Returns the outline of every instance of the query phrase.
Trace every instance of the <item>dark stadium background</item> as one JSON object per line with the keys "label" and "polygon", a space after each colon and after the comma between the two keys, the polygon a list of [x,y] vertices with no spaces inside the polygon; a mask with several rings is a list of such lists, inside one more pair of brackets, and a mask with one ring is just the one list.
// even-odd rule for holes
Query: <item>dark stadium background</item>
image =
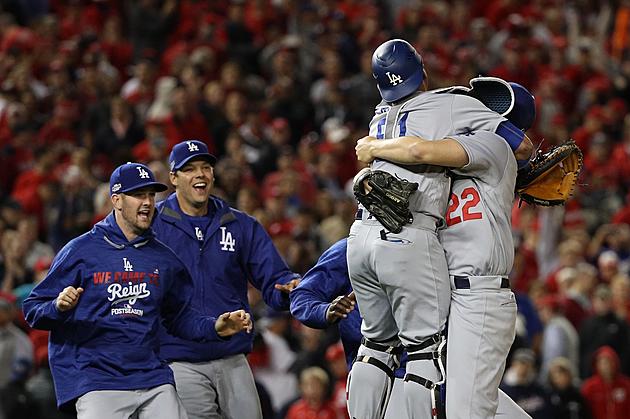
{"label": "dark stadium background", "polygon": [[[356,206],[347,184],[358,169],[353,143],[364,135],[379,96],[370,69],[370,56],[377,45],[397,36],[410,41],[423,56],[431,88],[465,84],[476,75],[492,75],[522,84],[535,93],[538,113],[535,126],[528,134],[543,150],[572,136],[585,153],[585,165],[575,197],[564,207],[543,210],[515,202],[513,216],[516,257],[511,279],[519,304],[518,333],[502,387],[535,418],[573,419],[577,418],[614,419],[630,418],[630,132],[630,1],[494,0],[408,1],[252,0],[246,1],[142,0],[2,0],[0,10],[0,419],[72,417],[56,412],[47,358],[47,334],[27,328],[19,304],[45,275],[52,257],[68,240],[86,231],[110,211],[108,177],[114,167],[129,160],[146,163],[168,184],[167,156],[172,145],[184,139],[202,139],[218,157],[216,194],[263,223],[292,270],[304,274],[327,247],[347,234]],[[250,295],[259,333],[250,361],[261,389],[266,418],[284,418],[289,404],[301,395],[297,377],[306,367],[321,366],[330,376],[322,405],[332,405],[344,419],[344,369],[336,329],[321,331],[302,326],[285,314],[268,311],[253,288]],[[592,367],[595,354],[613,361],[613,383],[607,383]]]}

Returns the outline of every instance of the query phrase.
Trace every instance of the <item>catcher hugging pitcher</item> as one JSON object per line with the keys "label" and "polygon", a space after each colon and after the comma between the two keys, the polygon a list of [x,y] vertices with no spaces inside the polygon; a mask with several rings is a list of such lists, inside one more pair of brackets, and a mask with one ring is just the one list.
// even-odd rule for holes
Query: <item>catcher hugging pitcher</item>
{"label": "catcher hugging pitcher", "polygon": [[[382,99],[370,124],[369,136],[358,141],[356,156],[372,165],[356,177],[354,189],[360,206],[348,239],[347,259],[350,278],[363,320],[361,329],[364,339],[348,380],[348,406],[351,418],[382,418],[391,392],[392,374],[404,350],[409,354],[404,388],[408,418],[429,418],[445,414],[438,407],[437,387],[448,379],[446,390],[446,412],[449,418],[493,418],[497,412],[516,418],[529,416],[497,389],[514,335],[516,304],[507,277],[512,267],[513,257],[510,217],[519,160],[523,173],[530,173],[536,166],[527,162],[533,147],[524,132],[535,121],[534,97],[522,86],[495,78],[481,77],[471,80],[471,88],[461,87],[427,91],[427,77],[420,55],[405,41],[397,39],[383,43],[373,54],[372,67]],[[443,337],[450,306],[448,341]],[[446,367],[442,361],[444,346],[448,348]]]}

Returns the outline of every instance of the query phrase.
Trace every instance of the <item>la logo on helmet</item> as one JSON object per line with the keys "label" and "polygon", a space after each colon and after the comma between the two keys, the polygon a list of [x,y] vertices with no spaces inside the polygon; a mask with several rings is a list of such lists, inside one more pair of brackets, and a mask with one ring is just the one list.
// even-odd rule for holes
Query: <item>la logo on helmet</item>
{"label": "la logo on helmet", "polygon": [[188,147],[188,151],[191,152],[195,151],[199,151],[199,149],[197,145],[190,141],[186,141],[186,143]]}
{"label": "la logo on helmet", "polygon": [[390,84],[392,84],[392,86],[395,86],[403,82],[403,80],[401,76],[394,74],[389,73],[391,72],[386,72],[386,74],[388,77]]}

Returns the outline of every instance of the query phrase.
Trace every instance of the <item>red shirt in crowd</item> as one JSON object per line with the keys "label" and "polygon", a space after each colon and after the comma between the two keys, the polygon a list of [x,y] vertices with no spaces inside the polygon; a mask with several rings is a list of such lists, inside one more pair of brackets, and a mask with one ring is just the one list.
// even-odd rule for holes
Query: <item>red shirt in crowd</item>
{"label": "red shirt in crowd", "polygon": [[620,210],[613,216],[613,221],[612,219],[613,224],[630,224],[630,204],[628,204]]}
{"label": "red shirt in crowd", "polygon": [[597,351],[594,358],[605,357],[609,357],[613,362],[616,370],[612,381],[607,381],[597,372],[583,383],[581,391],[589,406],[594,419],[627,419],[630,411],[630,378],[618,372],[619,366],[619,360],[618,356],[614,350],[608,346],[604,346]]}
{"label": "red shirt in crowd", "polygon": [[287,414],[286,419],[338,419],[334,408],[328,402],[316,407],[309,405],[305,400],[301,399],[291,406]]}

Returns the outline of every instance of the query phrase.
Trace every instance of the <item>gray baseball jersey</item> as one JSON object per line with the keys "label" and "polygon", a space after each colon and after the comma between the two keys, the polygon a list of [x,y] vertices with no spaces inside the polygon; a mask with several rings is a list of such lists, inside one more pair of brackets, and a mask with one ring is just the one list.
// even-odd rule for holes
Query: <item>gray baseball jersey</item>
{"label": "gray baseball jersey", "polygon": [[[513,245],[510,222],[517,166],[513,153],[507,143],[496,134],[484,130],[471,134],[451,137],[460,143],[468,155],[470,161],[465,167],[453,171],[452,193],[446,215],[447,228],[439,233],[444,248],[451,277],[467,277],[468,288],[457,288],[453,279],[448,330],[447,353],[446,415],[450,419],[479,418],[492,418],[498,415],[499,398],[498,387],[504,371],[506,357],[514,338],[516,314],[516,302],[510,288],[501,288],[513,264]],[[510,418],[528,418],[523,411],[515,410]]]}
{"label": "gray baseball jersey", "polygon": [[[389,105],[383,102],[377,106],[375,115],[370,124],[370,135],[379,139],[403,136],[418,136],[428,140],[439,139],[454,135],[471,133],[472,131],[485,130],[494,132],[498,125],[506,119],[487,108],[478,100],[467,96],[431,91],[422,93],[406,101],[396,105]],[[446,210],[450,182],[443,167],[424,165],[399,165],[383,160],[375,160],[371,166],[373,170],[382,170],[419,184],[418,193],[413,195],[410,205],[411,212],[420,212],[442,220]]]}
{"label": "gray baseball jersey", "polygon": [[463,135],[451,137],[460,143],[468,154],[469,162],[465,167],[452,171],[454,178],[449,205],[446,214],[447,228],[440,232],[440,240],[445,251],[450,274],[464,276],[486,276],[491,275],[506,276],[510,273],[514,259],[513,242],[511,231],[511,213],[517,169],[516,161],[508,143],[494,133],[480,131],[472,135]]}
{"label": "gray baseball jersey", "polygon": [[[398,165],[382,160],[372,162],[372,170],[382,170],[419,184],[418,191],[411,196],[410,209],[414,215],[414,221],[397,234],[385,233],[381,224],[363,214],[353,225],[349,234],[347,255],[350,278],[363,319],[362,334],[371,341],[396,343],[398,339],[406,346],[416,345],[444,329],[450,304],[451,292],[445,255],[437,235],[437,228],[443,226],[450,187],[450,179],[443,167],[424,165]],[[391,105],[383,102],[376,109],[376,113],[370,124],[370,135],[380,139],[394,138],[400,136],[418,136],[428,139],[438,139],[479,130],[494,131],[504,118],[486,108],[482,103],[471,97],[431,91],[416,94],[403,102]],[[405,383],[408,411],[418,418],[431,418],[430,392],[418,384],[411,381]],[[441,378],[434,363],[415,359],[407,364],[407,373],[435,382]],[[372,357],[391,367],[388,353],[377,353],[361,344],[359,355]],[[356,380],[349,380],[349,406],[353,406],[353,399],[367,392],[362,383],[354,388]],[[382,393],[376,391],[372,397],[382,398]],[[435,349],[429,346],[425,351]]]}

